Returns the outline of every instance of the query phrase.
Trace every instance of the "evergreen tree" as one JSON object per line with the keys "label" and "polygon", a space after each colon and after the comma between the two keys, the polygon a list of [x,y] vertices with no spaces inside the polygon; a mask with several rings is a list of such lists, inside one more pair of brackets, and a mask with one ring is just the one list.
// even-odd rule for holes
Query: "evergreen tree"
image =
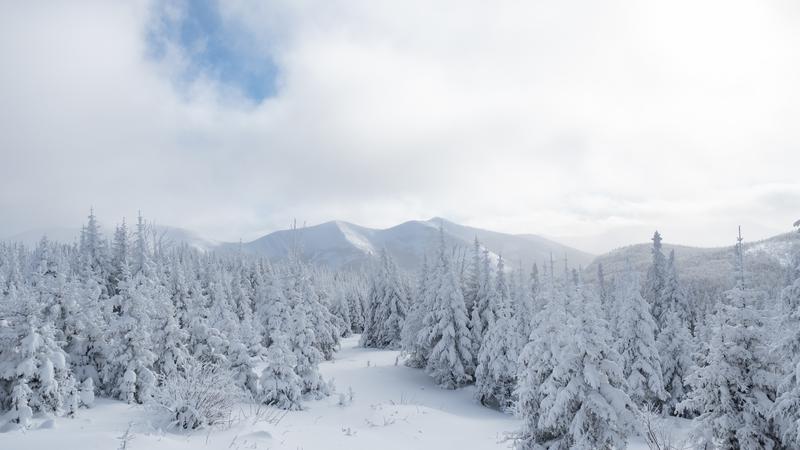
{"label": "evergreen tree", "polygon": [[[132,274],[130,266],[130,254],[128,230],[124,218],[122,224],[116,227],[112,247],[112,254],[110,276],[108,282],[110,296],[120,293],[120,284],[130,279]],[[114,312],[120,312],[116,308]]]}
{"label": "evergreen tree", "polygon": [[364,292],[364,284],[362,278],[359,276],[353,276],[348,282],[345,291],[347,301],[349,308],[349,312],[351,327],[351,331],[354,333],[363,333],[365,324],[364,315],[364,299],[366,296]]}
{"label": "evergreen tree", "polygon": [[656,326],[647,303],[640,294],[637,274],[629,266],[619,283],[615,294],[620,308],[618,348],[621,358],[624,376],[627,382],[627,392],[637,405],[642,406],[649,405],[658,406],[666,399],[667,395],[663,388],[661,363],[655,340],[655,330]]}
{"label": "evergreen tree", "polygon": [[179,321],[175,315],[171,302],[167,302],[169,307],[164,310],[166,318],[162,319],[163,326],[157,328],[157,338],[155,342],[159,343],[159,350],[154,364],[154,368],[156,372],[167,377],[172,377],[178,374],[186,365],[188,360],[191,356],[187,347],[189,336],[188,332],[180,327]]}
{"label": "evergreen tree", "polygon": [[266,364],[261,374],[259,382],[261,393],[260,400],[266,404],[275,406],[282,409],[294,410],[301,409],[301,394],[303,383],[299,376],[295,373],[296,357],[290,349],[288,339],[282,334],[275,334],[272,343],[266,351],[265,360]]}
{"label": "evergreen tree", "polygon": [[524,449],[535,448],[536,442],[546,436],[538,431],[538,426],[542,411],[541,405],[546,393],[542,388],[546,380],[551,376],[564,341],[569,338],[564,325],[570,316],[567,307],[563,287],[558,285],[553,275],[553,267],[551,261],[550,270],[546,275],[539,292],[541,308],[534,317],[534,322],[528,342],[520,354],[518,362],[518,382],[516,393],[518,400],[516,405],[517,413],[523,420],[523,429],[518,437],[517,447]]}
{"label": "evergreen tree", "polygon": [[530,293],[530,286],[527,280],[520,264],[519,269],[511,273],[512,286],[510,294],[511,302],[511,318],[515,321],[516,337],[516,350],[515,352],[518,356],[526,342],[532,330],[532,323],[534,312],[534,301]]}
{"label": "evergreen tree", "polygon": [[86,276],[94,277],[97,281],[104,280],[108,269],[107,266],[108,253],[107,248],[107,242],[103,239],[99,224],[92,209],[88,218],[88,223],[82,228],[80,243],[80,251],[82,263],[82,270]]}
{"label": "evergreen tree", "polygon": [[520,342],[515,321],[513,320],[508,287],[505,280],[504,265],[501,257],[498,262],[496,280],[496,288],[491,298],[489,307],[492,312],[493,319],[488,328],[478,356],[478,364],[475,372],[476,384],[476,396],[482,404],[498,407],[503,410],[509,410],[514,402],[514,391],[516,386],[517,364]]}
{"label": "evergreen tree", "polygon": [[387,252],[383,250],[380,256],[380,264],[373,277],[369,293],[369,299],[364,332],[361,337],[360,344],[364,347],[387,348],[399,348],[401,344],[401,334],[408,308],[407,291],[400,278],[396,266]]}
{"label": "evergreen tree", "polygon": [[7,318],[0,327],[0,374],[0,386],[4,392],[10,392],[10,401],[12,412],[12,421],[25,427],[35,411],[58,414],[69,413],[70,387],[74,385],[74,379],[66,363],[66,355],[55,340],[55,332],[51,323],[42,321],[43,309],[32,293],[23,291],[18,294],[15,286],[11,286],[4,300],[12,303],[8,303]]}
{"label": "evergreen tree", "polygon": [[[560,345],[553,353],[554,364],[551,371],[539,372],[541,365],[529,361],[530,352],[525,352],[524,357],[528,361],[526,378],[520,389],[520,412],[524,421],[524,427],[517,440],[517,447],[523,449],[603,449],[624,448],[629,434],[633,432],[635,425],[635,406],[624,390],[625,383],[617,352],[613,349],[606,325],[600,314],[599,302],[593,295],[584,295],[583,303],[574,316],[560,325],[568,339],[561,339]],[[532,383],[538,382],[541,376],[541,384],[537,386]]]}
{"label": "evergreen tree", "polygon": [[480,351],[481,344],[484,342],[484,337],[489,327],[490,323],[494,320],[493,316],[493,312],[489,305],[492,297],[495,295],[492,284],[489,254],[488,250],[484,250],[481,261],[478,288],[470,319],[470,326],[473,345],[473,354],[477,355]]}
{"label": "evergreen tree", "polygon": [[331,303],[331,313],[338,318],[338,322],[341,324],[340,335],[342,337],[349,337],[352,333],[352,322],[350,312],[350,304],[347,298],[346,287],[343,285],[336,285],[334,288]]}
{"label": "evergreen tree", "polygon": [[786,334],[779,339],[775,354],[779,361],[783,361],[782,376],[778,388],[779,396],[776,401],[775,417],[780,427],[782,444],[787,448],[795,448],[800,447],[800,252],[797,252],[794,257],[791,283],[781,291],[782,318],[780,330],[784,330]]}
{"label": "evergreen tree", "polygon": [[608,314],[610,306],[610,297],[609,288],[606,281],[605,276],[604,269],[602,263],[598,263],[597,274],[598,294],[603,310],[605,314],[604,317],[608,317]]}
{"label": "evergreen tree", "polygon": [[319,372],[319,364],[322,360],[324,355],[315,344],[315,331],[312,325],[309,299],[306,294],[308,293],[307,283],[309,282],[305,268],[295,256],[290,263],[289,271],[287,275],[286,296],[290,309],[291,307],[289,330],[290,347],[296,359],[295,372],[302,382],[302,394],[317,398],[321,398],[329,394],[329,388]]}
{"label": "evergreen tree", "polygon": [[423,320],[423,325],[418,337],[421,346],[428,350],[426,370],[434,379],[436,383],[445,388],[452,389],[472,381],[473,365],[474,358],[471,337],[467,324],[466,308],[458,280],[451,262],[446,253],[443,230],[440,228],[440,238],[437,262],[429,300],[430,306]]}
{"label": "evergreen tree", "polygon": [[530,278],[530,295],[532,299],[538,298],[540,283],[539,270],[537,264],[533,262]]}
{"label": "evergreen tree", "polygon": [[325,360],[331,360],[335,352],[339,345],[339,339],[340,333],[335,316],[331,314],[328,308],[321,302],[312,279],[307,278],[303,286],[304,289],[303,296],[307,314],[314,331],[313,345],[321,351]]}
{"label": "evergreen tree", "polygon": [[726,293],[726,300],[719,305],[713,324],[713,335],[702,365],[690,375],[688,380],[692,388],[687,399],[678,405],[679,411],[699,411],[699,416],[695,418],[696,428],[694,435],[700,448],[731,449],[774,448],[777,442],[771,417],[775,396],[775,384],[774,365],[769,358],[765,328],[765,319],[762,313],[753,307],[755,294],[745,284],[742,243],[740,235],[736,248],[735,287]]}
{"label": "evergreen tree", "polygon": [[691,357],[695,350],[689,328],[688,315],[688,307],[685,295],[677,277],[674,250],[669,257],[665,290],[665,309],[661,317],[662,321],[657,339],[657,347],[661,359],[662,377],[668,396],[665,404],[664,411],[670,414],[674,414],[678,404],[686,398],[688,387],[687,378],[691,371],[693,365]]}
{"label": "evergreen tree", "polygon": [[464,288],[464,296],[468,317],[470,317],[474,306],[477,302],[480,288],[482,264],[481,257],[481,247],[476,235],[473,245],[472,253],[466,274]]}
{"label": "evergreen tree", "polygon": [[149,399],[155,386],[156,379],[152,369],[156,356],[152,349],[152,328],[149,310],[151,306],[143,288],[142,275],[131,278],[123,262],[117,287],[118,292],[112,300],[115,310],[119,311],[110,325],[112,342],[110,350],[109,363],[104,374],[104,382],[114,396],[129,403],[135,402],[144,403]]}
{"label": "evergreen tree", "polygon": [[271,345],[273,335],[286,333],[290,330],[291,320],[291,307],[288,303],[280,277],[272,266],[267,263],[259,273],[254,290],[256,307],[255,308],[256,319],[263,331],[262,344],[266,347]]}
{"label": "evergreen tree", "polygon": [[650,306],[652,315],[658,326],[662,321],[662,315],[665,303],[664,294],[667,276],[667,261],[662,249],[662,238],[657,230],[652,238],[653,244],[651,251],[652,257],[652,262],[647,274],[643,290],[643,296]]}
{"label": "evergreen tree", "polygon": [[409,311],[403,326],[401,334],[401,341],[403,352],[407,357],[405,364],[410,367],[421,368],[425,367],[427,360],[427,348],[421,344],[419,337],[423,324],[423,319],[427,314],[430,303],[429,296],[431,289],[430,285],[432,278],[429,273],[429,268],[426,256],[423,260],[417,280],[417,285],[415,293],[409,305]]}

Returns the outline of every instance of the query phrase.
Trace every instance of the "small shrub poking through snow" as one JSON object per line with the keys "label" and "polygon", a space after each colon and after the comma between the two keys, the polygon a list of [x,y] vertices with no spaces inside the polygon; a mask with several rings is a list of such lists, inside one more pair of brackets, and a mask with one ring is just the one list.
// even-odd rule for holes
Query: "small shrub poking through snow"
{"label": "small shrub poking through snow", "polygon": [[348,387],[348,391],[345,393],[339,393],[339,398],[337,404],[341,407],[345,407],[351,405],[354,399],[354,392],[352,387]]}
{"label": "small shrub poking through snow", "polygon": [[680,440],[670,428],[666,426],[656,409],[652,404],[646,404],[643,408],[639,410],[640,432],[647,445],[650,450],[687,450],[691,448],[689,444],[684,440]]}
{"label": "small shrub poking through snow", "polygon": [[165,415],[168,422],[168,427],[189,430],[215,426],[226,423],[230,420],[234,405],[242,398],[242,392],[236,386],[232,373],[228,370],[215,364],[194,362],[187,365],[184,371],[168,377],[161,377],[150,405],[157,411]]}
{"label": "small shrub poking through snow", "polygon": [[93,407],[95,399],[95,391],[93,379],[90,376],[81,383],[79,391],[79,396],[80,404],[84,407],[89,408]]}

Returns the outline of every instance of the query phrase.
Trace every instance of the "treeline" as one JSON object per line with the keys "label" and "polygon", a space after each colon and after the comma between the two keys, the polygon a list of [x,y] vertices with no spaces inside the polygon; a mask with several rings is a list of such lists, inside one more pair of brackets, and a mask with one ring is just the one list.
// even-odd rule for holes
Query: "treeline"
{"label": "treeline", "polygon": [[658,232],[653,236],[652,262],[646,274],[638,274],[631,268],[608,277],[600,265],[594,282],[585,282],[579,270],[557,269],[552,261],[542,270],[535,264],[530,271],[507,270],[502,257],[495,259],[476,239],[469,264],[462,270],[446,247],[443,235],[431,261],[425,261],[415,284],[406,282],[388,255],[382,254],[380,268],[370,279],[365,327],[361,342],[364,347],[402,348],[408,365],[425,369],[442,388],[454,388],[474,383],[478,402],[521,416],[525,427],[512,437],[519,449],[600,449],[625,448],[628,436],[643,432],[643,422],[653,413],[691,418],[696,426],[691,438],[699,448],[743,449],[800,448],[800,254],[795,256],[789,278],[775,289],[777,298],[753,287],[740,237],[737,244],[732,286],[711,300],[693,298],[692,294],[714,292],[694,286],[690,289],[679,279],[674,254],[664,255]]}
{"label": "treeline", "polygon": [[[78,244],[66,245],[42,240],[34,250],[13,243],[0,246],[0,409],[11,412],[10,421],[24,427],[36,412],[72,416],[81,407],[91,407],[95,394],[135,403],[149,403],[154,399],[175,402],[163,395],[178,395],[181,384],[189,384],[199,373],[217,381],[217,395],[260,402],[286,409],[300,409],[304,398],[318,398],[329,393],[330,387],[321,377],[317,368],[321,360],[331,359],[341,336],[362,331],[366,284],[354,274],[335,274],[306,266],[298,257],[281,264],[242,255],[204,254],[184,246],[166,247],[140,216],[132,233],[123,220],[109,241],[104,238],[94,214],[89,215]],[[195,406],[166,405],[174,425],[190,428],[205,426],[218,411],[197,411]]]}
{"label": "treeline", "polygon": [[242,254],[205,254],[184,246],[166,246],[140,216],[131,232],[123,220],[109,241],[91,213],[77,244],[67,245],[43,240],[32,250],[16,244],[0,244],[0,407],[14,426],[25,427],[35,413],[72,416],[82,407],[91,407],[96,395],[150,405],[166,413],[171,424],[185,429],[208,426],[225,417],[226,411],[208,404],[231,406],[234,400],[257,402],[285,409],[301,409],[304,400],[328,395],[333,387],[319,375],[319,362],[333,358],[341,337],[360,332],[362,346],[400,349],[407,365],[425,370],[440,386],[451,389],[473,384],[477,402],[521,416],[524,426],[512,436],[518,449],[623,449],[629,436],[642,432],[642,418],[654,413],[691,418],[696,426],[692,438],[701,449],[800,448],[800,254],[796,254],[787,278],[773,289],[763,290],[764,282],[778,277],[750,272],[741,240],[737,244],[731,285],[725,290],[682,282],[674,254],[664,255],[659,233],[654,234],[650,268],[642,275],[631,268],[607,275],[601,265],[590,283],[579,270],[551,262],[524,270],[488,252],[477,240],[470,251],[446,248],[443,232],[415,277],[402,273],[385,251],[364,272],[332,272],[302,263],[297,249],[281,264]]}

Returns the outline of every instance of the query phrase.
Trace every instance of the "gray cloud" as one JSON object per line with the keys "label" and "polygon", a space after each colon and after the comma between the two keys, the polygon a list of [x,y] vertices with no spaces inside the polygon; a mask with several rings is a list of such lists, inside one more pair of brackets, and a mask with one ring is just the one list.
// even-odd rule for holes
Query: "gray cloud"
{"label": "gray cloud", "polygon": [[3,3],[0,12],[0,204],[0,237],[30,228],[81,223],[90,204],[109,222],[140,209],[160,222],[190,228],[212,238],[235,240],[287,225],[293,217],[313,223],[336,218],[382,227],[407,219],[440,215],[473,225],[556,236],[605,236],[590,244],[595,251],[647,238],[617,231],[661,229],[670,241],[702,245],[729,244],[729,229],[742,222],[752,239],[787,230],[797,214],[800,120],[800,17],[792,3],[773,1],[679,1],[662,4],[619,2],[419,2],[248,2],[221,2],[222,14],[240,25],[279,67],[278,94],[257,105],[216,81],[200,77],[181,87],[174,84],[187,56],[173,47],[163,60],[150,58],[145,37],[153,22],[153,8],[146,2]]}

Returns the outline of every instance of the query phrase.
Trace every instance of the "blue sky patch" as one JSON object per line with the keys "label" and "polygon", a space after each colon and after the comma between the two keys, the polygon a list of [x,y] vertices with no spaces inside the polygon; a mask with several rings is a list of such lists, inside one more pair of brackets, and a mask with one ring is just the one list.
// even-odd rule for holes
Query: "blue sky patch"
{"label": "blue sky patch", "polygon": [[[254,37],[241,26],[222,17],[216,0],[188,0],[179,4],[172,3],[155,9],[147,38],[150,55],[156,59],[164,58],[168,45],[174,45],[180,48],[188,60],[187,66],[177,77],[178,82],[189,83],[202,75],[225,85],[241,91],[244,96],[256,102],[275,95],[277,68],[273,60],[264,51],[265,46],[255,42]],[[181,13],[170,12],[167,8],[177,8]]]}

